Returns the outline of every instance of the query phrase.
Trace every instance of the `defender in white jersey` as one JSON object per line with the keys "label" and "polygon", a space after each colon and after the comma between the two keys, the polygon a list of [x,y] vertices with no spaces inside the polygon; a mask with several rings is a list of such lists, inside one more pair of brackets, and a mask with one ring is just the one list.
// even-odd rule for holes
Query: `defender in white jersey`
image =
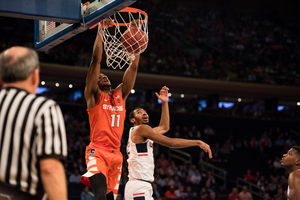
{"label": "defender in white jersey", "polygon": [[174,138],[169,138],[162,135],[169,130],[169,117],[168,98],[169,100],[168,91],[170,89],[165,86],[160,90],[160,94],[156,93],[156,95],[162,102],[162,110],[160,123],[158,127],[152,128],[148,125],[149,119],[147,112],[141,108],[134,109],[129,115],[130,121],[134,126],[130,130],[127,148],[128,158],[127,163],[128,161],[129,180],[125,187],[125,200],[152,200],[152,183],[154,179],[154,169],[153,146],[153,142],[155,142],[168,147],[175,148],[182,148],[194,146],[198,146],[208,153],[210,158],[212,158],[212,153],[209,145],[200,140],[190,140]]}
{"label": "defender in white jersey", "polygon": [[288,180],[287,199],[290,200],[300,200],[300,146],[294,146],[285,154],[284,154],[282,159],[281,162],[282,167],[284,168],[288,171],[289,175]]}

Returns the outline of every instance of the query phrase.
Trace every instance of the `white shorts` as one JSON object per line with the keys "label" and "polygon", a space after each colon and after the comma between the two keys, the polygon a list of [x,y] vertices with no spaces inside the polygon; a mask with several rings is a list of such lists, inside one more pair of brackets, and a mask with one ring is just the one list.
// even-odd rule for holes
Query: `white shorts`
{"label": "white shorts", "polygon": [[152,184],[145,181],[136,180],[132,180],[127,182],[125,188],[125,192],[124,197],[125,195],[125,200],[153,200],[152,194],[153,194]]}

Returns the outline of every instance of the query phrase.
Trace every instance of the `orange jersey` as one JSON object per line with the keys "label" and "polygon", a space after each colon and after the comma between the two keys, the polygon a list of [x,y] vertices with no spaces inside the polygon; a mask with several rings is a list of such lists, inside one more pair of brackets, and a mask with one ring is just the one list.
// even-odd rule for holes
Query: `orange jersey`
{"label": "orange jersey", "polygon": [[90,137],[91,142],[100,145],[110,148],[116,149],[120,148],[126,114],[126,110],[123,101],[122,96],[120,92],[116,90],[112,90],[112,98],[104,92],[102,92],[94,108],[87,109],[87,110],[89,116],[90,130],[91,128]]}

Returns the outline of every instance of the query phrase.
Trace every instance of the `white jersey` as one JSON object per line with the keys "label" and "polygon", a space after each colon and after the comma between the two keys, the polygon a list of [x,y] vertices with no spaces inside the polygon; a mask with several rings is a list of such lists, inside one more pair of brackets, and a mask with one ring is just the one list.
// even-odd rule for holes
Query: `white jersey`
{"label": "white jersey", "polygon": [[127,147],[127,152],[128,156],[127,163],[128,161],[129,180],[141,180],[153,182],[154,180],[154,164],[153,145],[153,141],[149,139],[142,143],[137,144],[132,142],[131,138],[132,132],[137,126],[136,127],[132,127],[129,132],[129,135]]}

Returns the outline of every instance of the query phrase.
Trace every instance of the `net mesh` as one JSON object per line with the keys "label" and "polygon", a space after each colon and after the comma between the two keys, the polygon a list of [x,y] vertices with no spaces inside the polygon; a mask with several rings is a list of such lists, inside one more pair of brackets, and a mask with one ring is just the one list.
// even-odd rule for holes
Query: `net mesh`
{"label": "net mesh", "polygon": [[113,26],[103,30],[103,37],[104,49],[106,53],[106,60],[107,66],[114,69],[118,68],[121,69],[125,67],[130,65],[133,60],[135,59],[135,55],[139,55],[146,50],[148,43],[148,21],[146,16],[140,12],[124,12],[120,11],[109,17],[109,19],[113,21]]}

